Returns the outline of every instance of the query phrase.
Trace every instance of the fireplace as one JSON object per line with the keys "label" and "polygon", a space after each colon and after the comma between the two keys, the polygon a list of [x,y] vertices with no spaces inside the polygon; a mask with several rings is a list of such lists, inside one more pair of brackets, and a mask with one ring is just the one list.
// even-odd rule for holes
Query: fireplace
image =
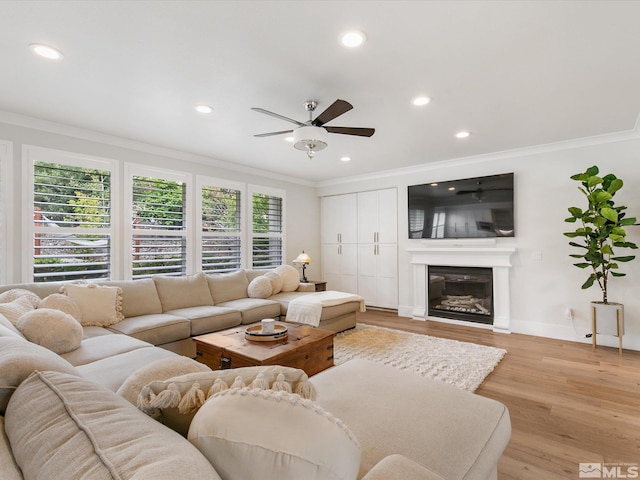
{"label": "fireplace", "polygon": [[[433,244],[407,249],[412,267],[413,277],[412,281],[413,287],[412,305],[406,313],[413,318],[426,321],[435,320],[445,322],[460,323],[481,328],[490,328],[496,332],[509,333],[511,320],[510,307],[510,284],[509,273],[511,269],[511,257],[516,251],[515,247],[499,246],[494,243],[471,244],[467,242],[463,245],[451,244]],[[492,273],[492,322],[486,323],[482,322],[447,318],[441,316],[439,311],[436,317],[430,310],[430,298],[437,293],[430,292],[429,277],[429,269],[434,266],[453,267],[480,267],[489,269]]]}
{"label": "fireplace", "polygon": [[428,265],[428,272],[429,283],[428,288],[429,295],[428,314],[430,316],[482,323],[490,325],[493,323],[493,275],[492,268],[453,266],[442,266]]}

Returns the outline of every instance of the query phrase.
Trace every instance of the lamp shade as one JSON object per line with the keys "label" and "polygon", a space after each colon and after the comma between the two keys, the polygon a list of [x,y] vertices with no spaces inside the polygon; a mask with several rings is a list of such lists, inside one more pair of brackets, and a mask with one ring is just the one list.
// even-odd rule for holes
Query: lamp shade
{"label": "lamp shade", "polygon": [[321,127],[311,126],[303,126],[294,130],[293,134],[294,140],[294,147],[297,149],[307,151],[319,151],[325,148],[328,143],[328,134],[327,130]]}
{"label": "lamp shade", "polygon": [[312,261],[308,254],[306,254],[303,250],[303,252],[299,254],[297,258],[293,260],[293,263],[311,263]]}

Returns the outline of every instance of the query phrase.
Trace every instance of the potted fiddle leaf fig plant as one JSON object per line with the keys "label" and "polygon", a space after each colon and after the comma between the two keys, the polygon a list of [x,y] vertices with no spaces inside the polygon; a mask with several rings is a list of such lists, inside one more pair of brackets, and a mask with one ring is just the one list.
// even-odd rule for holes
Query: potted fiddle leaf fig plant
{"label": "potted fiddle leaf fig plant", "polygon": [[602,293],[602,301],[592,302],[592,332],[594,349],[596,333],[605,333],[620,336],[620,349],[623,330],[623,308],[621,304],[609,301],[609,277],[621,277],[627,275],[619,271],[619,264],[629,262],[635,259],[635,255],[617,255],[613,250],[624,249],[638,249],[635,244],[626,240],[625,227],[636,224],[636,218],[626,216],[626,206],[616,206],[613,198],[623,185],[623,181],[611,173],[600,177],[598,166],[592,166],[584,172],[569,177],[582,185],[577,188],[585,197],[587,201],[586,208],[568,207],[570,215],[564,222],[577,223],[578,227],[573,231],[563,233],[572,240],[568,244],[579,249],[579,253],[569,255],[580,260],[573,264],[579,268],[589,270],[589,275],[581,288],[586,290],[597,283]]}

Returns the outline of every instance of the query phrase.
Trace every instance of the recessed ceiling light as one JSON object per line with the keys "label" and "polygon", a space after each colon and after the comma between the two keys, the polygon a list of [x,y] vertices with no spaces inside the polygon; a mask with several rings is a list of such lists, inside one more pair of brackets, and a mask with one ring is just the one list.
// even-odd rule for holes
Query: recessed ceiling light
{"label": "recessed ceiling light", "polygon": [[421,96],[417,97],[412,100],[412,104],[416,106],[422,106],[426,105],[431,102],[431,98],[426,96]]}
{"label": "recessed ceiling light", "polygon": [[448,190],[450,191],[454,191],[455,189],[455,187],[449,187]]}
{"label": "recessed ceiling light", "polygon": [[358,47],[365,43],[366,37],[364,33],[356,30],[344,32],[339,36],[339,42],[344,46],[349,48],[353,48]]}
{"label": "recessed ceiling light", "polygon": [[199,112],[199,113],[208,114],[212,113],[213,111],[213,107],[204,104],[200,104],[200,105],[195,106],[195,110]]}
{"label": "recessed ceiling light", "polygon": [[469,137],[471,134],[471,132],[467,131],[461,131],[455,134],[455,136],[456,138],[461,139]]}
{"label": "recessed ceiling light", "polygon": [[431,183],[430,186],[434,186],[432,187],[438,186],[438,183]]}
{"label": "recessed ceiling light", "polygon": [[351,161],[351,157],[347,156],[344,156],[339,159],[343,162],[347,162]]}
{"label": "recessed ceiling light", "polygon": [[294,137],[293,136],[289,136],[284,138],[284,141],[291,143],[295,142],[294,141]]}
{"label": "recessed ceiling light", "polygon": [[62,52],[55,48],[44,44],[33,43],[29,45],[30,50],[34,53],[44,58],[55,60],[59,60],[63,58]]}

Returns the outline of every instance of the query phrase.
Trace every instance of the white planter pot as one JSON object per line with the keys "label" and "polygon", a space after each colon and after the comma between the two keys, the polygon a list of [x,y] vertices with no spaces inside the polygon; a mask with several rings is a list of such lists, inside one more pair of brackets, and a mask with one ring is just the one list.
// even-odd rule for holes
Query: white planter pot
{"label": "white planter pot", "polygon": [[[592,320],[594,328],[593,334],[603,334],[617,336],[622,336],[624,333],[624,314],[623,305],[618,303],[611,303],[605,304],[601,302],[591,302]],[[618,327],[618,319],[620,319],[620,324]]]}

